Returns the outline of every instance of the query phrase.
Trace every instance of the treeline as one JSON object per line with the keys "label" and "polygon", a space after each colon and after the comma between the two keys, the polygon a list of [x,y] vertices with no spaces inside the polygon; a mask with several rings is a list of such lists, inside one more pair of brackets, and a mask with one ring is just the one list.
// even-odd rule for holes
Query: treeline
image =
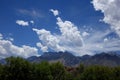
{"label": "treeline", "polygon": [[54,63],[43,62],[39,63],[31,63],[21,58],[17,57],[18,58],[11,57],[6,59],[6,64],[2,65],[1,63],[0,66],[0,80],[120,80],[120,67],[113,67],[97,66],[89,66],[85,67],[85,66],[81,64],[77,67],[67,67],[63,66],[60,62]]}

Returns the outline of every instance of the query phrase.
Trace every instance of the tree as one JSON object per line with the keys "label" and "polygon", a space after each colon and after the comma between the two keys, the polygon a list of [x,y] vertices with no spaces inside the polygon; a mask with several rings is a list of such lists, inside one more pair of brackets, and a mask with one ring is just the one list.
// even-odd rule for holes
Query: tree
{"label": "tree", "polygon": [[87,68],[83,73],[80,78],[82,79],[80,80],[114,80],[112,74],[111,68],[102,66],[91,66]]}
{"label": "tree", "polygon": [[14,58],[16,57],[11,57],[6,59],[7,62],[4,68],[4,80],[23,80],[27,79],[28,80],[32,80],[32,68],[31,64],[27,61],[19,57]]}
{"label": "tree", "polygon": [[52,80],[52,74],[51,76],[50,66],[48,62],[40,62],[42,63],[35,64],[35,70],[34,68],[35,74],[35,80]]}
{"label": "tree", "polygon": [[64,66],[59,62],[55,63],[52,63],[51,66],[51,73],[53,77],[53,80],[66,80],[66,72]]}

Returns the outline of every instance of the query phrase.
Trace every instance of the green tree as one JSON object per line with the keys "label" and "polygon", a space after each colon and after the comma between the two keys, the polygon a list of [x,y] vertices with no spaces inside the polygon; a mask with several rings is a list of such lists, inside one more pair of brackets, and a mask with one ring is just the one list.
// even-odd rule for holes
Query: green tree
{"label": "green tree", "polygon": [[112,73],[111,68],[107,67],[97,66],[91,66],[87,68],[80,77],[81,79],[82,80],[114,80],[113,77]]}
{"label": "green tree", "polygon": [[53,80],[66,80],[66,72],[64,66],[59,62],[55,63],[52,63],[51,66],[51,73],[53,77]]}
{"label": "green tree", "polygon": [[32,80],[32,68],[31,64],[27,61],[19,57],[14,58],[16,57],[11,57],[6,59],[7,62],[5,66],[4,67],[4,80],[23,80],[27,79],[28,80]]}
{"label": "green tree", "polygon": [[40,62],[42,63],[35,64],[35,70],[34,68],[35,73],[35,77],[36,79],[34,80],[52,80],[52,74],[51,76],[50,66],[48,62]]}

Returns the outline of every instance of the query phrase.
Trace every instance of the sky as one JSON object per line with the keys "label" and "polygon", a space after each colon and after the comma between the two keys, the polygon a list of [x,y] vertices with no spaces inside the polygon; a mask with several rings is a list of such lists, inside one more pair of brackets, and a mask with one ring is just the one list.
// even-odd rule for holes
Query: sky
{"label": "sky", "polygon": [[69,0],[71,1],[65,0],[52,0],[54,1],[46,0],[18,0],[20,1],[14,0],[0,0],[0,58],[5,58],[11,56],[18,56],[26,58],[32,56],[39,56],[45,52],[54,51],[56,52],[61,51],[67,51],[72,53],[77,56],[81,56],[86,54],[93,55],[97,53],[103,52],[120,51],[120,11],[119,6],[120,0]]}

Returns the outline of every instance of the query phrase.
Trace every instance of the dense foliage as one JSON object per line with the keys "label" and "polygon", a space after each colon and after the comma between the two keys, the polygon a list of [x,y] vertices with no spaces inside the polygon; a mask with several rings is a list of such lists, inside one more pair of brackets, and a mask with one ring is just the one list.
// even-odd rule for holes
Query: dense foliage
{"label": "dense foliage", "polygon": [[31,63],[21,58],[18,57],[14,58],[16,57],[11,57],[6,59],[6,63],[4,65],[0,64],[0,80],[120,80],[120,67],[114,67],[98,66],[85,66],[81,64],[77,67],[67,67],[63,66],[60,62],[54,63],[43,62],[39,63]]}

